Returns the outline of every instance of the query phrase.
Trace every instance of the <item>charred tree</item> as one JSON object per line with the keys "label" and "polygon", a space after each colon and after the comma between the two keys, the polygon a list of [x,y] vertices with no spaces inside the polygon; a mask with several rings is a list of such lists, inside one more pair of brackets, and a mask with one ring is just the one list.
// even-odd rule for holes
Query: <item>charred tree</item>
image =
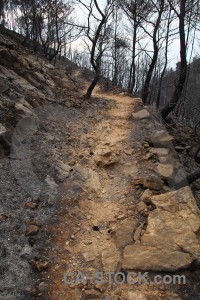
{"label": "charred tree", "polygon": [[180,14],[178,14],[178,13],[172,4],[171,1],[168,0],[173,10],[174,9],[175,10],[179,20],[179,27],[180,47],[180,53],[181,61],[180,63],[179,78],[172,96],[169,102],[161,111],[161,115],[164,120],[166,120],[167,116],[171,113],[177,104],[183,92],[184,87],[187,75],[187,67],[186,48],[185,27],[186,4],[186,0],[181,0],[180,3]]}
{"label": "charred tree", "polygon": [[148,70],[142,90],[142,97],[141,95],[144,104],[146,103],[148,98],[149,92],[149,87],[154,69],[156,65],[158,57],[159,49],[157,35],[159,28],[163,11],[164,11],[164,0],[161,0],[160,3],[159,11],[158,12],[158,16],[154,27],[153,36],[153,48],[154,50],[152,59]]}

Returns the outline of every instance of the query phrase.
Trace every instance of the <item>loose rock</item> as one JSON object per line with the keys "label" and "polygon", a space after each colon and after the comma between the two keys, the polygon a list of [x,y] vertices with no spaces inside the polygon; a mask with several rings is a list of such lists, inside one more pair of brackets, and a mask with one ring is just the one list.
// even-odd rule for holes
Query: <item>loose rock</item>
{"label": "loose rock", "polygon": [[174,170],[174,169],[173,165],[169,164],[159,164],[157,167],[157,171],[161,176],[162,177],[167,178],[171,178],[173,176]]}
{"label": "loose rock", "polygon": [[102,256],[102,261],[105,273],[106,272],[116,272],[118,266],[120,261],[120,252],[113,246],[109,249],[107,249],[103,251]]}
{"label": "loose rock", "polygon": [[48,291],[48,284],[44,283],[46,282],[42,282],[38,285],[40,286],[38,287],[40,292],[42,292],[47,293]]}
{"label": "loose rock", "polygon": [[133,118],[133,119],[137,120],[146,119],[151,117],[149,112],[145,109],[144,109],[136,113],[134,113],[132,114]]}
{"label": "loose rock", "polygon": [[162,190],[163,181],[158,177],[154,176],[145,177],[147,176],[143,177],[141,177],[137,179],[134,180],[134,184],[139,185],[143,185],[143,187],[148,188],[154,190]]}
{"label": "loose rock", "polygon": [[33,225],[29,225],[26,231],[25,235],[28,236],[33,236],[38,234],[39,228],[38,226]]}

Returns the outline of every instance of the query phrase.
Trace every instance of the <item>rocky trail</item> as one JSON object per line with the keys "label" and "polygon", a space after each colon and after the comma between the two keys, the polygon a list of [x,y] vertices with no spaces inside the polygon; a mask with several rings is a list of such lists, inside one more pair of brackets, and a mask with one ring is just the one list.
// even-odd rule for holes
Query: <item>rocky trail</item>
{"label": "rocky trail", "polygon": [[[65,72],[31,55],[24,58],[22,50],[15,50],[15,44],[4,40],[0,44],[0,67],[3,74],[0,78],[1,106],[3,110],[0,126],[0,137],[6,144],[1,150],[1,197],[0,216],[1,238],[0,299],[34,299],[55,300],[70,299],[134,300],[157,299],[200,299],[199,267],[200,263],[200,212],[189,186],[175,190],[174,183],[185,177],[185,171],[176,149],[180,151],[173,136],[169,134],[156,115],[142,104],[141,99],[119,94],[104,92],[98,86],[91,100],[84,100],[79,96],[83,94],[84,85],[67,77]],[[175,281],[177,275],[185,276],[186,283]],[[79,272],[83,275],[78,282],[65,282],[76,278]],[[101,273],[103,279],[101,283],[96,281],[97,272]],[[190,147],[189,142],[180,150],[187,152]],[[146,280],[141,280],[139,272],[143,274],[147,271]],[[168,279],[168,283],[163,282],[164,275]],[[113,272],[110,282],[108,272]],[[159,275],[159,285],[154,279]],[[72,273],[70,278],[65,276],[68,272]],[[137,273],[129,276],[131,271]]]}
{"label": "rocky trail", "polygon": [[[97,119],[92,125],[88,122],[81,135],[79,146],[74,153],[72,162],[68,163],[72,168],[70,177],[63,183],[62,190],[64,194],[58,212],[59,223],[48,228],[50,232],[54,232],[54,247],[50,249],[49,254],[50,263],[49,267],[43,274],[41,293],[46,292],[49,299],[165,299],[189,299],[192,293],[198,295],[198,275],[192,273],[193,287],[189,284],[191,279],[190,272],[182,271],[198,264],[200,250],[199,237],[199,212],[189,187],[184,188],[178,191],[170,191],[170,178],[175,173],[182,173],[172,143],[173,139],[149,113],[143,106],[140,99],[95,93],[99,103],[106,102],[107,109],[96,116],[87,110],[87,117]],[[140,283],[138,276],[134,286],[127,283],[120,284],[124,277],[118,279],[118,285],[114,280],[114,274],[110,284],[107,272],[122,272],[126,277],[129,271],[149,271],[147,278],[151,282],[150,286],[144,282]],[[188,284],[180,286],[176,284],[169,285],[152,283],[155,274],[169,275],[178,274],[187,276]],[[79,272],[84,276],[85,284],[79,279],[79,284],[67,284],[64,280],[64,275],[68,272],[73,273],[69,280],[75,280]],[[104,273],[104,280],[101,284],[96,284],[96,272]]]}

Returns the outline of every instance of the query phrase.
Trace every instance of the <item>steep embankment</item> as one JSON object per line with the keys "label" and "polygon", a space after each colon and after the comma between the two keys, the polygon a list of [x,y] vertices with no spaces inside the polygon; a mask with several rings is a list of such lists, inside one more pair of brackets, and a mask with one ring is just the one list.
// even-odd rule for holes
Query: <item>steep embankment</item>
{"label": "steep embankment", "polygon": [[[32,141],[34,134],[40,127],[40,120],[44,120],[48,110],[52,110],[55,114],[54,107],[58,107],[58,103],[63,103],[64,107],[76,104],[76,89],[74,83],[66,75],[64,69],[58,69],[44,60],[4,36],[0,35],[0,159],[0,165],[1,169],[0,176],[0,185],[1,195],[0,208],[1,248],[0,285],[1,299],[28,299],[25,293],[26,288],[33,286],[38,275],[33,269],[36,259],[41,257],[41,248],[44,247],[45,235],[42,226],[54,215],[54,211],[44,200],[48,195],[48,183],[42,187],[37,183],[41,181],[38,173],[34,176],[34,171],[32,165],[36,156],[31,146]],[[43,169],[43,157],[50,149],[47,142],[46,143],[43,154],[40,150],[39,170]],[[35,239],[32,235],[37,233],[40,228],[40,237],[34,246]],[[43,190],[43,196],[38,189],[38,188]],[[48,174],[48,170],[45,179]]]}
{"label": "steep embankment", "polygon": [[[186,175],[176,155],[173,138],[158,121],[142,104],[141,100],[123,95],[103,94],[97,88],[93,99],[87,101],[79,98],[74,83],[67,78],[63,70],[58,69],[33,55],[4,38],[0,45],[0,60],[2,73],[0,77],[2,117],[1,122],[1,138],[3,142],[1,161],[1,252],[1,272],[3,279],[0,287],[1,299],[102,299],[106,300],[163,299],[199,299],[199,264],[200,242],[199,238],[200,214],[189,187],[174,192],[172,184]],[[162,276],[179,274],[187,276],[187,284],[157,284],[153,280],[156,274]],[[136,280],[134,286],[126,283],[120,285],[119,281],[125,279],[130,271],[150,271],[146,280],[153,282],[148,285],[137,276],[131,279]],[[67,285],[64,281],[64,273],[69,272],[76,274],[80,271],[85,277],[85,283]],[[117,284],[112,281],[111,285],[105,275],[108,271],[122,273]],[[103,272],[105,281],[101,284],[97,284],[94,277],[97,272]]]}

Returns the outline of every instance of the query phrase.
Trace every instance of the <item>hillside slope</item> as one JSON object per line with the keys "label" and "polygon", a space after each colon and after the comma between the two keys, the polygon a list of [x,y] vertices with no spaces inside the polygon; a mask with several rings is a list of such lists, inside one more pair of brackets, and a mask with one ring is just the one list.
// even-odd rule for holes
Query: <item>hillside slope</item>
{"label": "hillside slope", "polygon": [[[127,300],[144,299],[198,299],[200,291],[199,275],[200,257],[200,213],[189,186],[176,191],[173,184],[185,177],[185,171],[175,149],[177,143],[160,122],[157,115],[149,112],[140,99],[111,92],[102,92],[101,86],[96,87],[92,100],[83,100],[82,96],[88,83],[86,78],[69,79],[63,68],[57,68],[4,36],[0,36],[0,111],[1,166],[0,181],[1,196],[0,209],[1,246],[0,283],[0,299],[36,299],[76,299]],[[154,277],[159,274],[162,278],[167,274],[172,277],[179,274],[186,277],[186,284],[155,284]],[[147,280],[152,284],[140,283],[138,273],[134,286],[127,283],[127,274],[134,271],[148,272]],[[64,282],[65,272],[72,272],[76,275],[80,271],[86,277],[84,282],[77,284]],[[105,272],[122,272],[115,282],[108,283]],[[95,272],[103,272],[104,282],[98,285],[95,280]],[[181,149],[184,153],[189,150],[188,139]]]}
{"label": "hillside slope", "polygon": [[[35,55],[23,47],[21,47],[16,43],[4,36],[0,35],[0,89],[1,97],[0,101],[1,113],[0,117],[1,129],[1,137],[3,136],[5,147],[9,148],[12,129],[22,117],[30,116],[34,114],[33,110],[37,107],[49,103],[59,103],[67,101],[69,102],[76,89],[73,81],[67,77],[64,69],[54,67],[53,65]],[[5,130],[4,125],[6,128],[6,133],[2,134]],[[1,149],[1,156],[4,150]]]}

